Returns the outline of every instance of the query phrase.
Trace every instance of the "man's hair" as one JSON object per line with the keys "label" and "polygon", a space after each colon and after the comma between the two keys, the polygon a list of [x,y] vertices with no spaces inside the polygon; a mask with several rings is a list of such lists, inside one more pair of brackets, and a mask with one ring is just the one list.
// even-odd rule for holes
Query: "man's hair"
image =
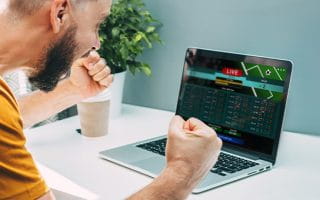
{"label": "man's hair", "polygon": [[[10,4],[9,6],[10,10],[14,12],[16,15],[21,16],[26,16],[31,15],[36,11],[40,9],[48,0],[10,0]],[[97,1],[95,0],[70,0],[74,3],[80,3],[84,2]],[[53,0],[49,0],[51,1]]]}
{"label": "man's hair", "polygon": [[10,10],[14,12],[16,14],[20,16],[32,15],[34,12],[35,11],[40,9],[47,0],[10,0],[10,4],[9,6]]}

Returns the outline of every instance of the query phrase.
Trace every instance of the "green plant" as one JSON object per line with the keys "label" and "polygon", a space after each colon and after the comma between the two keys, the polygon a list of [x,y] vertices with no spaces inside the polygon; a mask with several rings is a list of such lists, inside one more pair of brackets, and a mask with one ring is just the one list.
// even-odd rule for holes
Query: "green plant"
{"label": "green plant", "polygon": [[100,29],[100,34],[101,48],[99,52],[106,60],[113,73],[116,73],[124,71],[128,69],[134,74],[137,72],[142,72],[149,76],[152,74],[150,65],[141,61],[137,60],[137,57],[142,54],[145,49],[153,47],[153,42],[162,43],[159,35],[157,32],[158,28],[162,25],[159,21],[153,18],[151,14],[146,8],[142,0],[119,0],[113,4],[110,15],[102,25]]}

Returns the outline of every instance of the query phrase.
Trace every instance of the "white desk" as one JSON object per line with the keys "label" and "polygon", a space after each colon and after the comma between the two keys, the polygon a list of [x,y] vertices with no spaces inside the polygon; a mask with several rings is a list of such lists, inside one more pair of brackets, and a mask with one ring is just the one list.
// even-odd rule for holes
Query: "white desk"
{"label": "white desk", "polygon": [[[36,160],[42,163],[76,183],[99,195],[100,199],[110,199],[115,200],[127,197],[152,181],[152,179],[148,177],[98,158],[98,152],[110,148],[165,134],[170,120],[174,113],[169,112],[127,105],[123,106],[123,115],[119,118],[111,121],[110,133],[106,137],[95,139],[84,138],[74,130],[80,127],[78,118],[75,117],[38,128],[26,131],[28,141],[27,145]],[[281,139],[277,163],[273,170],[197,195],[191,195],[188,199],[217,200],[247,200],[251,199],[260,200],[286,200],[302,199],[307,200],[320,199],[320,137],[284,132]]]}

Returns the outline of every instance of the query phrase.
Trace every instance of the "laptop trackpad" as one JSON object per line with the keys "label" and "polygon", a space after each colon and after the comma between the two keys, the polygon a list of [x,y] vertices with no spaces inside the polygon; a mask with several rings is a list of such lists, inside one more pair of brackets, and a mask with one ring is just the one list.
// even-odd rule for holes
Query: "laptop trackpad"
{"label": "laptop trackpad", "polygon": [[134,162],[133,165],[143,169],[152,173],[152,174],[159,175],[161,173],[165,166],[165,161],[164,157],[160,157],[156,156],[158,157],[154,157],[138,161],[139,162]]}

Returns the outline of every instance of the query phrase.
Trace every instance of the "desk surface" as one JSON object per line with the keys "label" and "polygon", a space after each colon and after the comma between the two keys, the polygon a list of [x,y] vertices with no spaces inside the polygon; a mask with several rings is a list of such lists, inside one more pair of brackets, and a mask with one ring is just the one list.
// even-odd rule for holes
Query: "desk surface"
{"label": "desk surface", "polygon": [[[80,128],[78,117],[74,117],[38,128],[25,131],[28,139],[27,145],[36,160],[44,164],[79,185],[98,195],[102,199],[123,199],[138,190],[152,181],[150,178],[101,159],[98,156],[98,152],[111,148],[149,138],[166,134],[168,125],[173,113],[159,110],[128,105],[124,105],[122,117],[111,121],[109,134],[105,137],[94,139],[84,137],[76,133],[75,129]],[[266,199],[275,200],[279,199],[283,200],[304,199],[310,200],[315,199],[320,199],[320,137],[306,135],[288,132],[284,132],[281,138],[278,157],[276,165],[273,170],[197,195],[190,195],[188,199],[199,200],[219,199],[224,200],[234,199],[241,200],[257,199],[262,200]]]}

